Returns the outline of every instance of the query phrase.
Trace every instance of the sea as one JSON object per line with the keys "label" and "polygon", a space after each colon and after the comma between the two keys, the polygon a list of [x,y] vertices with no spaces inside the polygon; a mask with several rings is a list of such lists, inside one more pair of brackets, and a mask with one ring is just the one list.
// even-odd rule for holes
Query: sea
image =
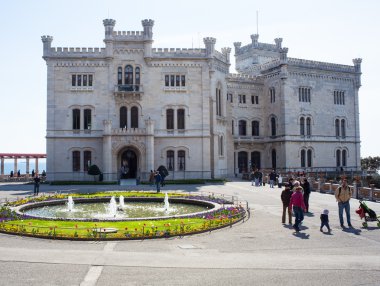
{"label": "sea", "polygon": [[[4,162],[4,173],[5,175],[9,175],[11,171],[14,171],[14,160],[12,159],[5,159]],[[21,175],[22,174],[26,174],[26,160],[24,159],[18,159],[17,164],[17,170],[20,170]],[[38,167],[40,174],[43,170],[47,171],[46,168],[46,159],[39,159],[38,162]],[[29,160],[29,174],[31,174],[33,169],[36,170],[35,165],[35,160],[34,158]]]}

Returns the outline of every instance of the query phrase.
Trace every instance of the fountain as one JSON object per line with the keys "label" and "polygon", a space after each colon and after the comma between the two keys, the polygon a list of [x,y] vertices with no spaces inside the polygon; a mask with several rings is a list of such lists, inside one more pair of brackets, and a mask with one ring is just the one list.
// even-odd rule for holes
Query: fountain
{"label": "fountain", "polygon": [[74,208],[74,202],[72,198],[72,196],[68,196],[68,198],[67,207],[69,212],[72,212]]}
{"label": "fountain", "polygon": [[168,212],[169,210],[169,205],[168,194],[166,193],[165,192],[164,205],[165,212]]}
{"label": "fountain", "polygon": [[124,201],[124,197],[121,195],[120,194],[119,201],[119,209],[123,210],[125,207]]}
{"label": "fountain", "polygon": [[113,217],[116,217],[117,209],[117,205],[116,201],[115,196],[112,196],[108,207],[108,214]]}

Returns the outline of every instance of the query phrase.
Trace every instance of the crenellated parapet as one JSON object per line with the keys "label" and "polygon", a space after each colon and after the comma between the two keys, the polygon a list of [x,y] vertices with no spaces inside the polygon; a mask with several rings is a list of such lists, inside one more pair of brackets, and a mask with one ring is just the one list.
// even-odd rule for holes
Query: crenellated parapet
{"label": "crenellated parapet", "polygon": [[282,47],[282,43],[283,39],[281,38],[276,38],[274,39],[277,49],[279,49],[279,51]]}
{"label": "crenellated parapet", "polygon": [[362,87],[361,86],[361,67],[362,59],[360,58],[355,58],[354,60],[353,58],[354,68],[356,73],[355,82],[355,86],[358,88]]}
{"label": "crenellated parapet", "polygon": [[105,57],[105,48],[91,48],[81,47],[83,48],[77,47],[52,47],[54,48],[50,48],[49,56],[52,57],[56,57],[60,58],[64,57],[71,58],[101,58]]}
{"label": "crenellated parapet", "polygon": [[253,34],[250,36],[252,41],[252,46],[257,47],[259,43],[258,41],[259,35],[257,34]]}
{"label": "crenellated parapet", "polygon": [[103,24],[105,28],[105,39],[108,40],[112,39],[113,31],[114,27],[116,23],[116,21],[112,19],[104,19],[103,22]]}
{"label": "crenellated parapet", "polygon": [[241,44],[243,43],[239,42],[234,42],[233,45],[234,43],[235,50],[235,54],[238,54],[241,47]]}
{"label": "crenellated parapet", "polygon": [[206,57],[206,49],[197,49],[177,48],[153,48],[152,51],[152,57],[157,58],[202,58]]}
{"label": "crenellated parapet", "polygon": [[288,64],[291,65],[300,67],[318,69],[331,71],[335,72],[354,73],[356,72],[355,67],[353,66],[338,64],[309,60],[293,58],[288,58]]}

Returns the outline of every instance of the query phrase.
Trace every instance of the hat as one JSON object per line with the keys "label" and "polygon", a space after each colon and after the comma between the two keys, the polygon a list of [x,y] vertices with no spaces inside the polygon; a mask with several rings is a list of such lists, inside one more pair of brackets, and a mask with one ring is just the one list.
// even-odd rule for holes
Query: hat
{"label": "hat", "polygon": [[323,214],[328,215],[329,214],[329,210],[325,209],[323,210]]}

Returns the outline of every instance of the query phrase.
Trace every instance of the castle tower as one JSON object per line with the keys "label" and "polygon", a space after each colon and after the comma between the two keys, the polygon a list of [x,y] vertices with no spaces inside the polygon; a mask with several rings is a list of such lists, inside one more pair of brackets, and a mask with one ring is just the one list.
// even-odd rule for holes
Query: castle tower
{"label": "castle tower", "polygon": [[43,43],[43,58],[49,56],[51,47],[51,44],[53,40],[53,37],[48,35],[45,35],[41,37],[41,39]]}
{"label": "castle tower", "polygon": [[235,51],[235,55],[236,55],[241,47],[241,44],[243,43],[239,42],[234,42],[233,45],[234,43]]}
{"label": "castle tower", "polygon": [[116,21],[112,19],[104,19],[103,22],[105,29],[105,37],[104,41],[106,45],[106,57],[108,58],[112,58],[113,56],[113,31]]}
{"label": "castle tower", "polygon": [[256,47],[258,46],[258,41],[259,35],[257,34],[253,34],[249,37],[251,37],[252,43],[253,46]]}
{"label": "castle tower", "polygon": [[226,59],[227,62],[230,63],[230,58],[231,48],[227,47],[220,49],[222,50],[222,54],[225,55]]}
{"label": "castle tower", "polygon": [[216,39],[211,37],[207,37],[203,39],[205,45],[206,51],[207,58],[208,57],[212,57],[212,56],[214,52],[215,48]]}
{"label": "castle tower", "polygon": [[276,38],[274,39],[277,49],[279,49],[279,51],[282,47],[282,43],[283,39],[281,38]]}
{"label": "castle tower", "polygon": [[144,58],[151,58],[152,56],[152,52],[153,34],[152,29],[154,25],[154,21],[150,19],[145,19],[143,20],[142,21],[142,25],[144,29]]}

